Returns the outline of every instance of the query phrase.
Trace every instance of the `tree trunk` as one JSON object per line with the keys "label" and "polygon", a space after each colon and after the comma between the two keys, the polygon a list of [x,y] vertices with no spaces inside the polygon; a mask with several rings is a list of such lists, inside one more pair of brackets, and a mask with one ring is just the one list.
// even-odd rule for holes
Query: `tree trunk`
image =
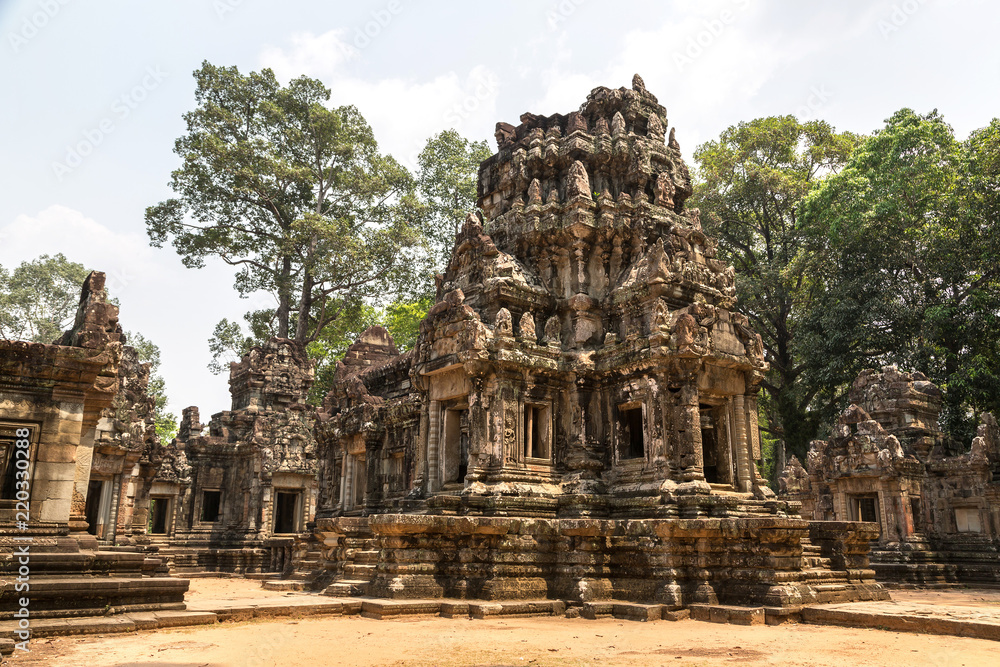
{"label": "tree trunk", "polygon": [[283,338],[287,338],[289,331],[290,298],[289,281],[289,277],[291,273],[291,258],[285,257],[282,262],[282,268],[277,281],[278,299],[278,307],[275,314],[277,322],[277,336]]}
{"label": "tree trunk", "polygon": [[306,271],[303,281],[296,326],[295,340],[304,345],[307,341],[309,334],[309,314],[312,307],[312,289],[314,285],[314,280],[310,272]]}

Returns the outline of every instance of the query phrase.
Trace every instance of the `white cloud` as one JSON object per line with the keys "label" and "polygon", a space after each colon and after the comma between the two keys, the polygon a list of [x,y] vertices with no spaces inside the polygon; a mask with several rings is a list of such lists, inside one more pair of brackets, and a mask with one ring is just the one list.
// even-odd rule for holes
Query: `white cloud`
{"label": "white cloud", "polygon": [[171,403],[169,408],[179,416],[181,406],[201,405],[210,413],[228,407],[229,399],[225,376],[206,381],[204,369],[210,358],[206,342],[215,323],[224,316],[238,320],[248,306],[259,307],[259,303],[238,299],[232,289],[232,270],[217,261],[199,270],[185,270],[172,250],[151,248],[145,234],[115,231],[77,210],[61,205],[52,205],[33,215],[21,214],[0,228],[0,265],[10,268],[40,255],[62,253],[70,260],[106,274],[108,291],[121,303],[121,323],[124,329],[141,333],[161,348],[162,369]]}
{"label": "white cloud", "polygon": [[294,36],[289,47],[267,47],[260,54],[260,66],[272,68],[279,79],[286,81],[293,77],[304,74],[322,81],[332,90],[332,103],[336,105],[348,103],[356,106],[372,127],[381,147],[411,169],[415,167],[415,158],[430,136],[447,129],[455,129],[466,136],[491,135],[496,116],[496,100],[501,91],[500,78],[484,65],[471,65],[463,72],[449,71],[421,81],[393,77],[369,80],[348,73],[343,65],[349,60],[363,60],[364,50],[350,44],[345,30],[334,30],[323,34],[301,33]]}
{"label": "white cloud", "polygon": [[35,215],[22,214],[0,229],[0,264],[9,266],[26,257],[62,253],[70,260],[81,263],[91,269],[107,273],[109,289],[118,296],[136,291],[134,282],[156,282],[159,267],[151,260],[153,251],[144,235],[114,232],[81,212],[61,205],[52,205]]}

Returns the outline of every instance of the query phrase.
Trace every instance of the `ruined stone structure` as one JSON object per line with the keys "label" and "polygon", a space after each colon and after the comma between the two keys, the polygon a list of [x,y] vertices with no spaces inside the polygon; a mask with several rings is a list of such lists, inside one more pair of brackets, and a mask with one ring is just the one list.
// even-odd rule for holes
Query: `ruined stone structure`
{"label": "ruined stone structure", "polygon": [[315,512],[317,483],[316,444],[314,433],[315,410],[305,400],[314,379],[313,365],[299,345],[291,340],[275,338],[253,349],[229,370],[233,409],[215,414],[205,428],[200,422],[198,407],[186,407],[172,451],[149,487],[149,539],[169,560],[174,572],[217,570],[240,572],[283,570],[295,535],[305,531]]}
{"label": "ruined stone structure", "polygon": [[839,418],[830,439],[812,442],[805,467],[793,457],[780,478],[782,497],[802,502],[802,516],[819,520],[866,521],[877,523],[881,531],[871,558],[880,579],[897,583],[1000,583],[1000,432],[992,415],[985,414],[969,450],[940,431],[938,418],[941,407],[941,391],[920,372],[905,373],[892,366],[879,371],[867,370],[856,379],[849,393],[850,406]]}
{"label": "ruined stone structure", "polygon": [[867,567],[865,543],[875,532],[862,524],[813,524],[793,517],[798,506],[775,500],[758,472],[757,390],[765,365],[760,338],[733,309],[734,270],[716,257],[716,244],[701,229],[698,211],[684,209],[692,184],[664,110],[637,75],[631,89],[596,88],[577,112],[544,116],[523,114],[520,125],[497,124],[498,153],[481,164],[478,193],[485,220],[471,214],[458,235],[452,257],[413,351],[400,355],[385,330],[368,330],[346,355],[320,419],[320,487],[317,529],[336,579],[330,593],[366,592],[385,597],[621,599],[684,606],[693,602],[728,601],[782,606],[810,601],[884,597]]}
{"label": "ruined stone structure", "polygon": [[[98,542],[128,541],[133,533],[143,531],[141,511],[135,513],[135,500],[145,463],[158,444],[151,422],[151,401],[145,393],[149,368],[138,363],[134,350],[125,346],[116,307],[106,301],[103,273],[94,272],[86,279],[74,325],[55,345],[0,340],[0,461],[3,478],[0,506],[0,568],[6,576],[0,596],[0,618],[9,619],[28,596],[33,617],[71,613],[75,615],[103,615],[110,609],[182,609],[187,580],[150,576],[160,562],[135,549],[101,550]],[[24,566],[29,570],[30,589],[16,590],[16,576]]]}

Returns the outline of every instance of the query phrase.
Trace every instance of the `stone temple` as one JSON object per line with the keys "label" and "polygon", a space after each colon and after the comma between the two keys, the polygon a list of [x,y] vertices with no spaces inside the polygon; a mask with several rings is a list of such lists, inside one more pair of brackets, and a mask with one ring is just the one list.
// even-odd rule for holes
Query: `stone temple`
{"label": "stone temple", "polygon": [[[112,563],[134,580],[156,582],[163,594],[146,593],[148,604],[175,605],[187,584],[158,574],[215,571],[274,577],[265,587],[309,588],[332,595],[398,599],[558,601],[597,616],[619,602],[677,610],[701,603],[767,606],[775,614],[808,603],[886,598],[868,563],[869,542],[878,537],[878,525],[835,517],[799,518],[799,500],[776,498],[761,477],[757,398],[765,364],[761,339],[735,309],[734,270],[716,257],[716,243],[702,231],[697,210],[684,207],[693,187],[665,110],[636,75],[630,88],[595,88],[577,112],[544,116],[525,113],[519,125],[497,124],[498,152],[481,164],[478,191],[481,211],[466,218],[414,348],[401,354],[385,329],[366,330],[338,365],[333,388],[318,409],[304,400],[314,379],[312,363],[294,341],[273,338],[230,368],[233,405],[202,425],[198,408],[186,408],[176,441],[160,444],[152,429],[141,364],[118,376],[126,347],[97,281],[85,287],[81,311],[100,301],[100,333],[30,348],[29,354],[80,370],[65,391],[42,367],[15,363],[25,343],[0,342],[0,435],[32,423],[32,519],[46,525],[52,585],[83,562]],[[0,506],[1,546],[11,546],[16,535],[13,504]],[[99,591],[74,613],[100,615],[114,600]],[[4,587],[0,613],[10,619],[17,603]],[[12,552],[0,551],[3,571],[17,570]],[[78,338],[104,352],[70,349]]]}

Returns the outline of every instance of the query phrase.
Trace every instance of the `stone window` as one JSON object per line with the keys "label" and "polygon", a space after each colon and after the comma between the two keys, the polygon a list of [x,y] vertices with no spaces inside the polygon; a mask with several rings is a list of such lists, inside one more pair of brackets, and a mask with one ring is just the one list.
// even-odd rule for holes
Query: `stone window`
{"label": "stone window", "polygon": [[167,534],[171,499],[168,497],[152,497],[150,500],[150,506],[148,530],[150,534]]}
{"label": "stone window", "polygon": [[525,405],[524,412],[524,432],[523,436],[524,448],[524,458],[529,459],[538,459],[551,460],[551,452],[549,434],[550,430],[549,411],[546,406],[538,405]]}
{"label": "stone window", "polygon": [[858,521],[878,523],[878,515],[877,498],[874,496],[856,496],[851,499],[851,520]]}
{"label": "stone window", "polygon": [[956,530],[961,533],[981,533],[982,529],[980,519],[980,514],[978,508],[955,508],[954,512],[955,516]]}
{"label": "stone window", "polygon": [[915,533],[922,533],[924,528],[923,525],[923,519],[921,511],[920,496],[910,496],[910,505],[913,524],[913,529]]}
{"label": "stone window", "polygon": [[642,404],[630,404],[619,407],[619,429],[618,446],[620,459],[636,459],[645,457],[643,418]]}
{"label": "stone window", "polygon": [[274,518],[274,533],[293,533],[298,531],[299,527],[299,521],[301,493],[286,491],[275,491]]}
{"label": "stone window", "polygon": [[221,490],[205,490],[202,497],[201,522],[215,522],[220,519],[221,511]]}
{"label": "stone window", "polygon": [[464,483],[465,477],[468,471],[470,442],[468,422],[468,411],[465,405],[457,405],[444,411],[443,447],[444,456],[443,483],[448,484]]}
{"label": "stone window", "polygon": [[106,539],[106,533],[111,521],[111,480],[91,479],[88,485],[88,491],[85,506],[85,517],[88,523],[88,532],[100,539]]}

